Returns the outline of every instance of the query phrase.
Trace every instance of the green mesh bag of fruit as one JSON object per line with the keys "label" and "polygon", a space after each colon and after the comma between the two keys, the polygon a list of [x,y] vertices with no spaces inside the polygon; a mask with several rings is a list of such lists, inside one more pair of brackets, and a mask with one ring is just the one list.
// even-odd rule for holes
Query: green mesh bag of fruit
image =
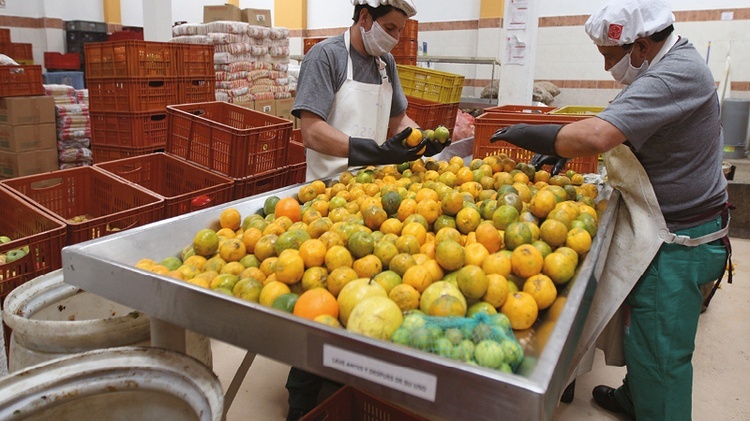
{"label": "green mesh bag of fruit", "polygon": [[391,338],[392,342],[412,347],[446,357],[485,367],[513,373],[522,361],[524,357],[523,349],[514,335],[507,317],[501,313],[490,315],[480,312],[470,317],[434,317],[415,312],[407,315],[402,324],[393,334]]}

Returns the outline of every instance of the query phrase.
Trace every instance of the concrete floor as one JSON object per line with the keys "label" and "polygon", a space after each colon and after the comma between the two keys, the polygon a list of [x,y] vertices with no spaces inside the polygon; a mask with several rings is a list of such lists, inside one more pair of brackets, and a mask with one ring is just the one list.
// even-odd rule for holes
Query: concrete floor
{"label": "concrete floor", "polygon": [[[750,264],[745,263],[744,258],[750,255],[750,240],[735,238],[732,242],[736,271],[733,284],[722,283],[722,287],[716,294],[708,310],[701,316],[696,343],[696,351],[693,359],[694,369],[693,420],[750,420],[750,396],[745,389],[750,372]],[[265,421],[284,420],[287,412],[285,383],[289,366],[258,355],[251,367],[228,413],[227,421],[261,420]],[[616,386],[620,384],[625,372],[625,368],[605,366],[602,354],[598,351],[592,371],[578,378],[575,399],[571,404],[560,404],[553,416],[553,420],[564,421],[592,420],[624,420],[629,419],[600,409],[592,400],[591,391],[598,384]],[[213,341],[213,359],[214,369],[226,390],[243,358],[245,351],[218,341]]]}

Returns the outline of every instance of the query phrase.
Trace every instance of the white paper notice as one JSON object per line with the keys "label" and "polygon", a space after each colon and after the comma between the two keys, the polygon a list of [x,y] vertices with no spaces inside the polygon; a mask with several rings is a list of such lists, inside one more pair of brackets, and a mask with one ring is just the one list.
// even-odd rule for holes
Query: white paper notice
{"label": "white paper notice", "polygon": [[518,39],[516,36],[510,36],[506,38],[505,65],[521,65],[525,64],[526,54],[526,44]]}
{"label": "white paper notice", "polygon": [[329,345],[323,344],[323,365],[403,392],[432,402],[435,401],[437,382],[436,376],[405,367],[392,364]]}
{"label": "white paper notice", "polygon": [[508,16],[508,24],[507,29],[512,30],[525,29],[527,24],[529,12],[528,7],[528,0],[511,0],[510,6],[510,10]]}

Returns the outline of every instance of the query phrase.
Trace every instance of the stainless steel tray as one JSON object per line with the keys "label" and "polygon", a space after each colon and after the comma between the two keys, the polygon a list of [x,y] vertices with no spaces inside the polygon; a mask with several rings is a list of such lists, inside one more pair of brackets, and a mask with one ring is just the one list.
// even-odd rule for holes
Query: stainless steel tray
{"label": "stainless steel tray", "polygon": [[546,324],[549,338],[544,346],[535,345],[534,336],[530,336],[527,360],[517,374],[508,374],[467,364],[409,348],[369,338],[302,319],[295,316],[176,280],[137,269],[133,265],[141,258],[159,259],[179,253],[200,228],[217,226],[218,214],[224,208],[235,207],[244,215],[257,212],[268,195],[294,196],[300,187],[296,185],[151,224],[64,248],[62,252],[65,282],[145,313],[163,326],[188,329],[268,357],[362,389],[434,419],[492,419],[537,420],[550,418],[565,383],[569,364],[596,289],[595,271],[600,256],[606,256],[619,197],[618,192],[608,193],[609,203],[590,251],[566,290],[567,304],[555,323],[540,318],[536,328]]}

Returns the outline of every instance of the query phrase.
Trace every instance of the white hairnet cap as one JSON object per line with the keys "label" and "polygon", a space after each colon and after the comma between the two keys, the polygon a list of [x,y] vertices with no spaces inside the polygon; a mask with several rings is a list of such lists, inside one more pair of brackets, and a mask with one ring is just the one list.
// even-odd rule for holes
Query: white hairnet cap
{"label": "white hairnet cap", "polygon": [[412,0],[351,0],[354,6],[366,4],[374,8],[376,8],[382,5],[390,5],[401,10],[405,12],[409,18],[415,16],[417,12],[416,8]]}
{"label": "white hairnet cap", "polygon": [[669,4],[662,0],[610,0],[603,6],[589,17],[585,25],[585,30],[597,46],[616,46],[630,44],[640,37],[647,37],[664,29],[673,24],[675,19]]}

